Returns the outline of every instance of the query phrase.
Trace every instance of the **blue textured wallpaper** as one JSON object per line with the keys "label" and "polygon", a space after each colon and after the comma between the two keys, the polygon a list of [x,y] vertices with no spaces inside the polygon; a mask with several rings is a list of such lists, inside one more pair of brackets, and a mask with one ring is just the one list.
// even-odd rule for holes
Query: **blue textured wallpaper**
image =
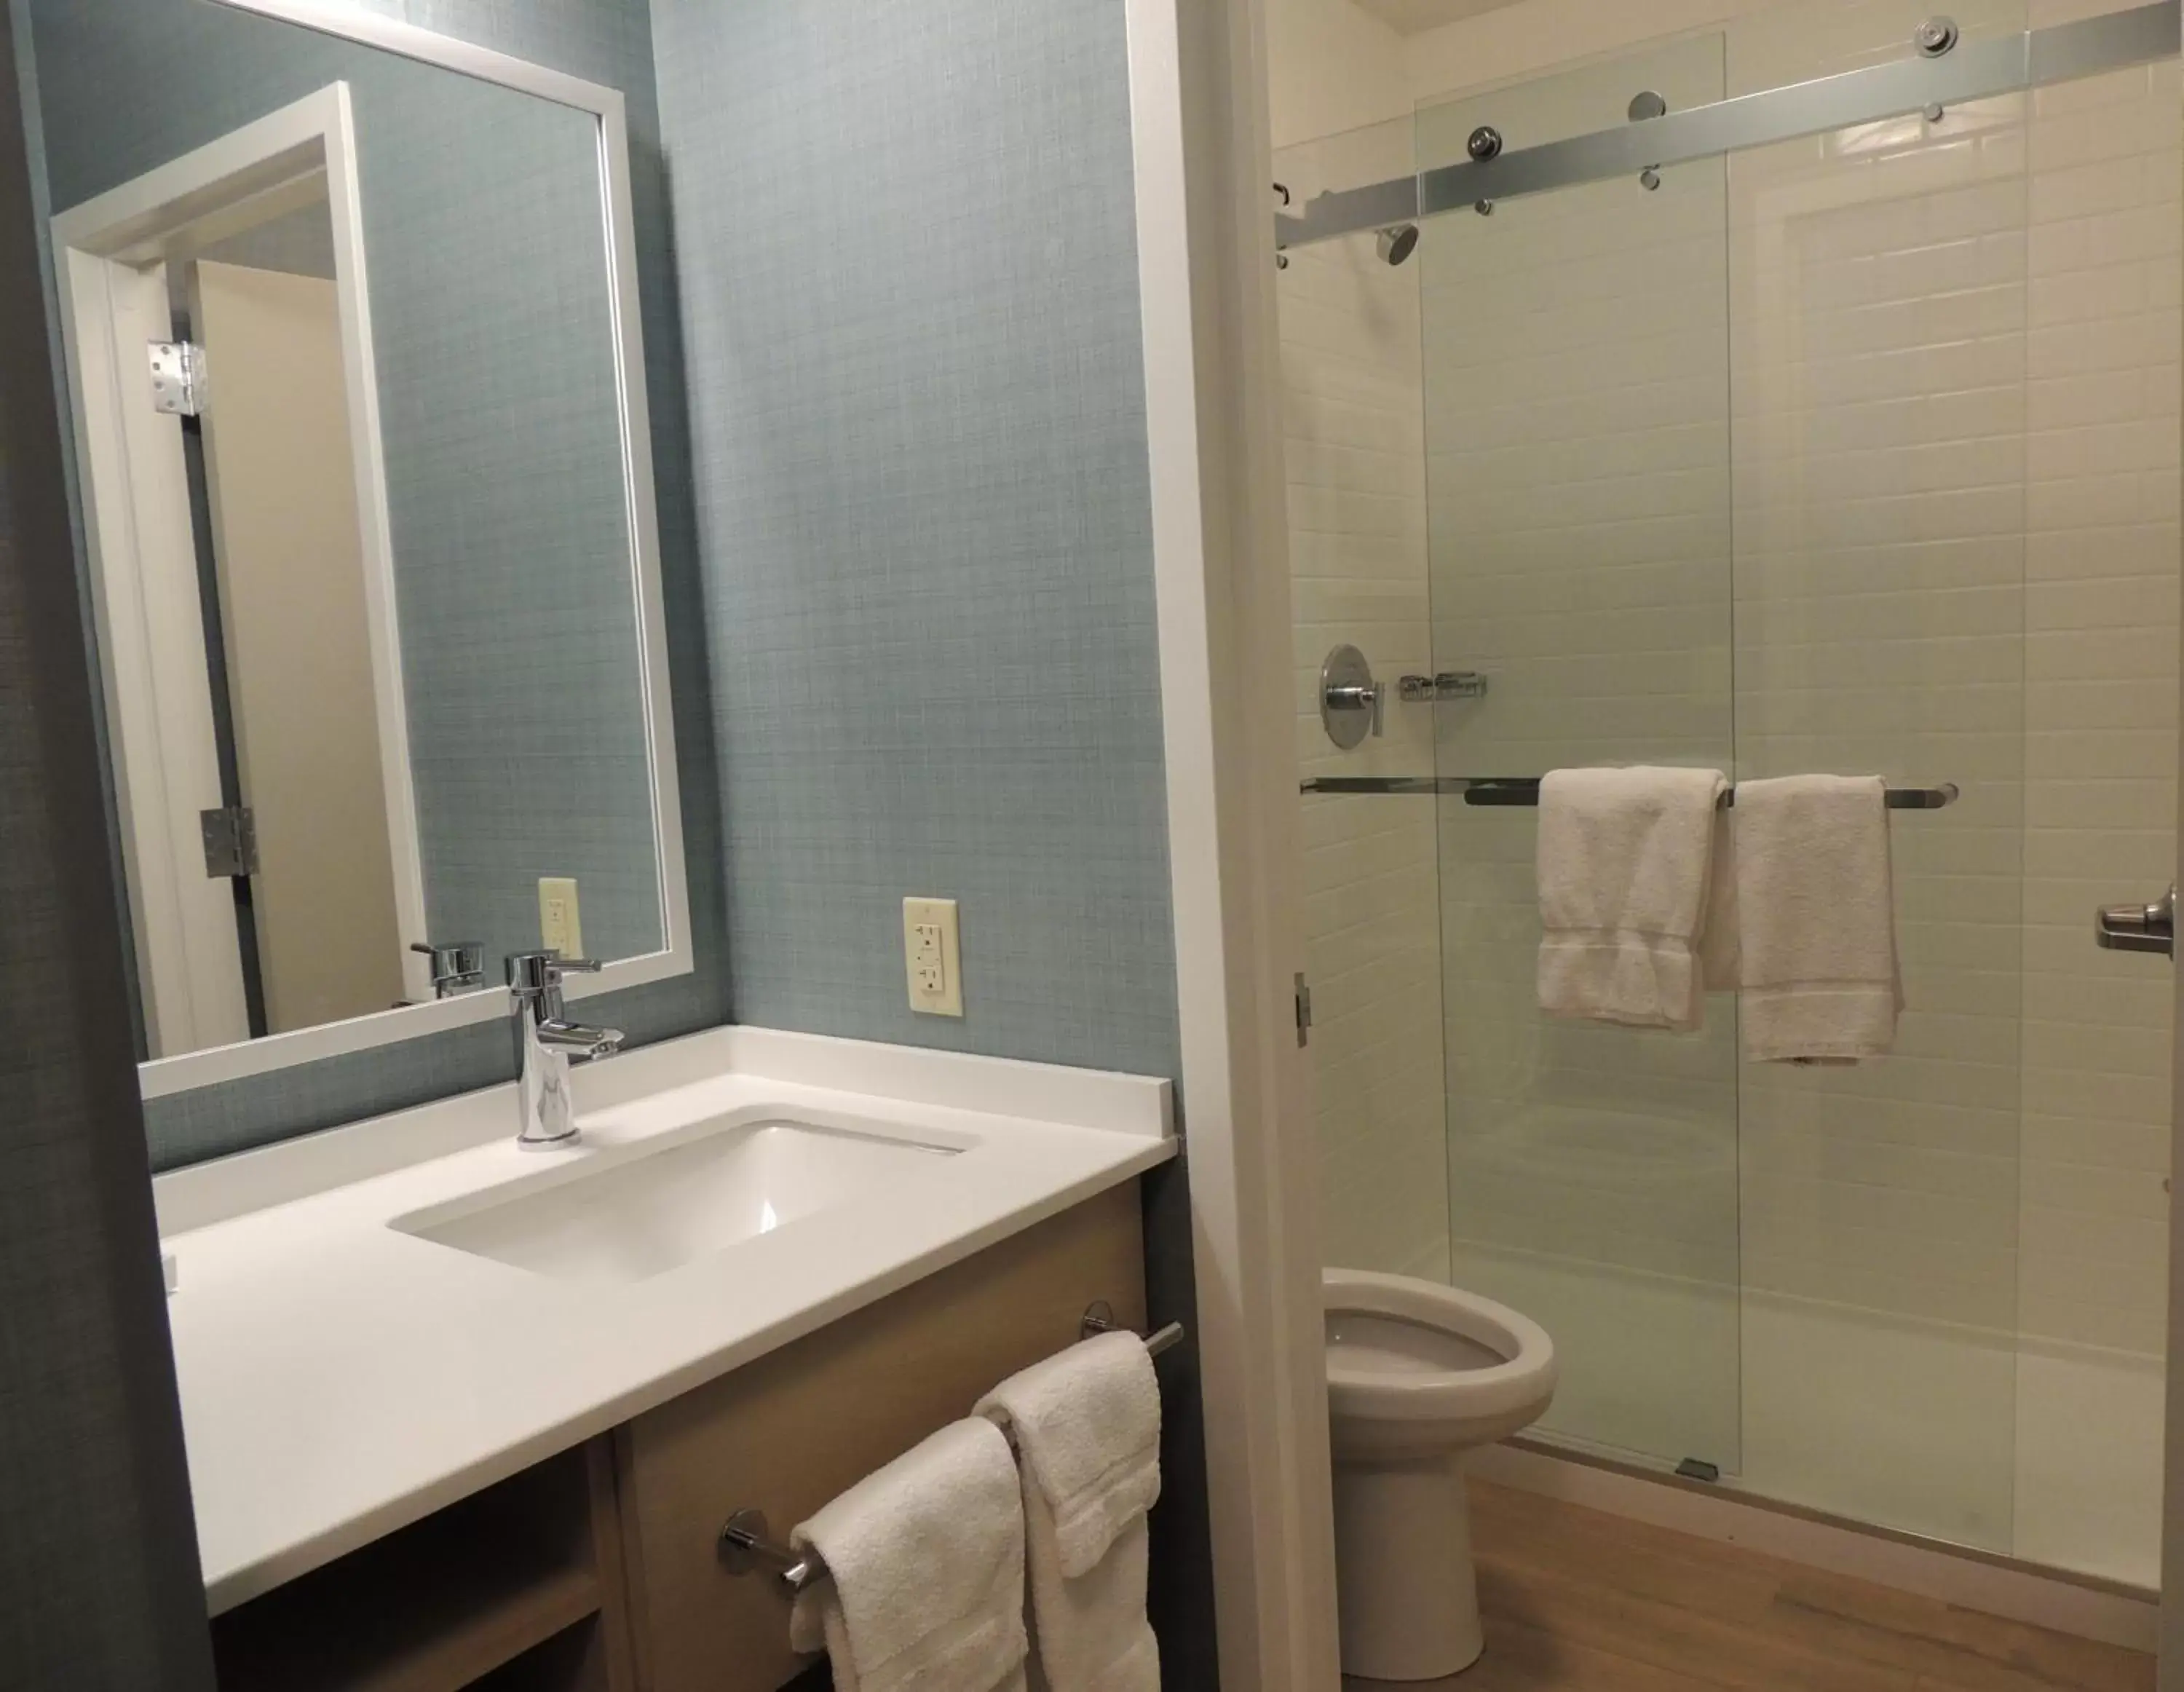
{"label": "blue textured wallpaper", "polygon": [[[694,975],[587,1003],[587,1012],[627,1028],[637,1040],[668,1037],[725,1021],[727,1002],[719,881],[706,867],[718,862],[718,813],[701,593],[693,542],[678,319],[667,246],[649,19],[642,0],[440,0],[370,8],[624,90],[628,100],[642,300],[661,521],[674,701],[698,967]],[[489,1025],[150,1102],[145,1109],[155,1166],[166,1167],[506,1078],[511,1066],[505,1031]],[[197,31],[233,25],[280,29],[198,0],[98,0],[97,6],[20,0],[12,7],[20,26],[30,14],[47,45],[81,31],[112,27],[124,5],[158,31]],[[231,91],[214,131],[281,103],[304,89],[254,83]],[[54,160],[51,169],[68,198],[81,198],[92,165]],[[42,91],[54,93],[68,75],[50,63],[40,66]],[[149,120],[141,114],[114,127],[118,136],[136,136]],[[571,687],[564,696],[604,713],[603,703]],[[324,63],[283,73],[324,81]],[[596,943],[591,900],[586,900],[587,939]],[[48,97],[47,123],[64,121]],[[120,157],[104,168],[128,174]]]}
{"label": "blue textured wallpaper", "polygon": [[214,1683],[176,1384],[156,1264],[155,1227],[129,1062],[130,1029],[112,1010],[121,993],[120,931],[96,840],[102,823],[90,677],[80,638],[61,453],[32,223],[36,214],[9,41],[0,36],[0,391],[8,401],[0,414],[0,883],[9,890],[9,931],[0,952],[0,1007],[12,1035],[0,1052],[0,1084],[11,1105],[0,1124],[0,1684],[86,1692],[212,1692]]}
{"label": "blue textured wallpaper", "polygon": [[[689,371],[698,518],[721,761],[734,1012],[746,1022],[1173,1076],[1177,1041],[1123,7],[1113,0],[655,0],[654,25]],[[966,1018],[917,1016],[905,1005],[900,923],[906,894],[960,900]]]}

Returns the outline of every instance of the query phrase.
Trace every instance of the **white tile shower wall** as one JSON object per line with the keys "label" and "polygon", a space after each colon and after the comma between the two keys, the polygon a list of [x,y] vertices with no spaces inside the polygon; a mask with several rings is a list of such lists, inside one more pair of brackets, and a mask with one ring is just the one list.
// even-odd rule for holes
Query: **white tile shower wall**
{"label": "white tile shower wall", "polygon": [[[1738,154],[1730,164],[1738,775],[1875,771],[1898,782],[1958,782],[1964,797],[1947,811],[1900,815],[1892,829],[1906,1009],[1892,1057],[1850,1070],[1745,1065],[1741,1078],[1743,1273],[1748,1289],[2003,1333],[2014,1328],[2017,1301],[2020,935],[2024,753],[2025,220],[2024,99],[2014,97],[1952,109],[1938,125],[1914,117]],[[1769,14],[1730,33],[1732,94],[1900,50],[1903,8],[1859,6]],[[2006,1461],[1963,1490],[1980,1503],[1954,1530],[1986,1541],[2008,1533]],[[2011,1394],[2005,1378],[1982,1400],[2006,1430]],[[1876,1340],[1869,1372],[1893,1380],[1897,1355]],[[1975,31],[2003,20],[1967,14]]]}
{"label": "white tile shower wall", "polygon": [[[1417,267],[1381,264],[1369,236],[1300,249],[1278,281],[1295,637],[1299,773],[1430,773],[1430,707],[1388,705],[1383,737],[1343,754],[1323,734],[1314,698],[1319,666],[1334,644],[1355,643],[1382,680],[1430,669]],[[1314,796],[1303,802],[1307,964],[1314,996],[1313,1065],[1321,1152],[1323,1245],[1329,1263],[1447,1278],[1447,1219],[1434,804],[1412,797]],[[1299,200],[1334,183],[1408,169],[1411,127],[1407,120],[1281,153],[1276,173]]]}
{"label": "white tile shower wall", "polygon": [[[1852,1075],[1747,1070],[1743,1108],[1747,1283],[1757,1288],[2067,1343],[2158,1353],[2164,1324],[2170,975],[2091,945],[2090,908],[2170,878],[2175,827],[2180,178],[2176,67],[2164,65],[1953,112],[1938,125],[1885,126],[1738,158],[1732,167],[1738,426],[1739,752],[1746,775],[1800,767],[1882,768],[1900,780],[1957,779],[1966,797],[1950,814],[1902,821],[1896,835],[1909,1010],[1897,1058]],[[1800,18],[1752,19],[1731,32],[1733,91],[1855,59],[1857,43]],[[1901,8],[1846,9],[1892,50]],[[2023,27],[2021,11],[1994,8],[1990,27]],[[2031,23],[2060,22],[2066,8],[2042,5]]]}
{"label": "white tile shower wall", "polygon": [[[2151,1353],[2161,1339],[2170,980],[2089,944],[2089,907],[2166,882],[2174,821],[2178,261],[2176,71],[2165,66],[1951,113],[1940,125],[1881,126],[1735,160],[1729,218],[1736,273],[1737,747],[1742,774],[1836,766],[1965,785],[1958,810],[1897,821],[1903,932],[1913,1004],[1899,1057],[1854,1077],[1745,1073],[1741,1273],[1754,1288],[1920,1319]],[[1626,550],[1674,532],[1672,429],[1694,450],[1714,368],[1690,359],[1669,366],[1688,386],[1648,391],[1637,368],[1645,337],[1614,335],[1618,311],[1653,334],[1674,332],[1661,298],[1630,303],[1673,236],[1677,172],[1654,203],[1615,192],[1560,232],[1567,245],[1523,256],[1524,205],[1431,225],[1424,256],[1438,660],[1504,666],[1488,704],[1448,723],[1445,767],[1542,768],[1563,757],[1713,756],[1697,718],[1669,715],[1704,698],[1706,588]],[[1492,982],[1527,978],[1529,831],[1520,818],[1454,809],[1444,837],[1458,1279],[1468,1241],[1663,1271],[1674,1260],[1646,1250],[1695,1230],[1622,1187],[1613,1202],[1495,1155],[1496,1098],[1549,1095],[1588,1066],[1557,1030],[1495,1025]],[[1900,53],[1906,8],[1858,4],[1740,19],[1730,27],[1731,92]],[[1664,1121],[1720,1079],[1696,1049],[1644,1056],[1644,1083],[1697,1088],[1655,1103]],[[2024,28],[2020,7],[1963,13],[1971,31]],[[1729,578],[1685,531],[1673,556]],[[1574,543],[1587,553],[1583,576],[1553,577]],[[1460,255],[1496,240],[1499,257],[1474,269]]]}
{"label": "white tile shower wall", "polygon": [[[2027,360],[2026,810],[2020,1326],[2028,1335],[2148,1355],[2164,1350],[2173,972],[2151,960],[2096,949],[2087,932],[2094,904],[2153,895],[2174,874],[2177,771],[2180,318],[2184,313],[2179,67],[2171,63],[2036,91],[2032,97]],[[2109,8],[2085,0],[2034,0],[2035,25]]]}

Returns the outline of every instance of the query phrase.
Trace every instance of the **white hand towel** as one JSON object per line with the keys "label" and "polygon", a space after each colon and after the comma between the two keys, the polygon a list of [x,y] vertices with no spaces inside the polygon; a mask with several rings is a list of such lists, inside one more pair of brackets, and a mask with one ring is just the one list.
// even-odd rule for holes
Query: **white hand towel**
{"label": "white hand towel", "polygon": [[1136,1335],[1116,1332],[1086,1341],[1008,1378],[979,1402],[978,1411],[1012,1428],[1020,1457],[1039,1682],[1056,1692],[1156,1692],[1160,1684],[1157,1645],[1146,1616],[1148,1511],[1159,1495],[1160,1394],[1150,1358]]}
{"label": "white hand towel", "polygon": [[1641,766],[1631,768],[1566,770],[1552,772],[1540,784],[1537,855],[1539,902],[1543,930],[1537,977],[1539,1005],[1548,1015],[1689,1032],[1702,1022],[1706,977],[1696,955],[1709,911],[1718,804],[1727,783],[1719,771]]}
{"label": "white hand towel", "polygon": [[1739,783],[1734,812],[1734,866],[1743,1041],[1747,1056],[1759,1061],[1854,1062],[1891,1049],[1903,1003],[1896,939],[1889,826],[1882,778],[1802,776]]}
{"label": "white hand towel", "polygon": [[826,1649],[838,1692],[1023,1692],[1028,1640],[1024,1624],[1024,1531],[1016,1466],[1006,1437],[989,1421],[974,1418],[952,1423],[838,1496],[794,1530],[791,1544],[823,1557],[831,1578],[799,1593],[791,1614],[791,1642],[800,1651]]}

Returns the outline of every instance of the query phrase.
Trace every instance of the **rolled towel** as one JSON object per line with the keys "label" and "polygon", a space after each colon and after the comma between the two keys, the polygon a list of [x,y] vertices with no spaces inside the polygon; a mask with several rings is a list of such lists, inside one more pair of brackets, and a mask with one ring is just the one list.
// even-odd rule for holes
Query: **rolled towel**
{"label": "rolled towel", "polygon": [[1160,1393],[1150,1358],[1138,1336],[1117,1331],[1086,1341],[1011,1377],[980,1400],[978,1410],[1012,1429],[1020,1460],[1039,1682],[1056,1692],[1157,1692],[1160,1682],[1157,1646],[1146,1615],[1148,1511],[1159,1495]]}
{"label": "rolled towel", "polygon": [[1022,1615],[1025,1588],[1024,1526],[1016,1466],[1007,1440],[989,1420],[972,1418],[952,1423],[844,1492],[793,1531],[791,1545],[823,1557],[830,1577],[800,1592],[791,1613],[791,1643],[800,1650],[827,1650],[835,1686],[844,1692],[1023,1692],[1028,1641]]}
{"label": "rolled towel", "polygon": [[1754,1060],[1847,1063],[1886,1053],[1892,1045],[1903,1000],[1897,943],[1886,786],[1880,776],[1802,776],[1739,783],[1733,837],[1743,1045]]}
{"label": "rolled towel", "polygon": [[1538,963],[1538,998],[1541,1010],[1552,1016],[1689,1032],[1702,1024],[1706,977],[1696,955],[1709,911],[1719,803],[1727,784],[1720,771],[1639,766],[1554,771],[1540,784],[1537,856],[1539,902],[1543,933]]}

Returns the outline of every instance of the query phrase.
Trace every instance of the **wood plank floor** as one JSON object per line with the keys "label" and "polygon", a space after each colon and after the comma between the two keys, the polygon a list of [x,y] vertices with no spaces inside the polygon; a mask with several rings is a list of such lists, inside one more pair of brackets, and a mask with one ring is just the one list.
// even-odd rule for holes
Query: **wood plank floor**
{"label": "wood plank floor", "polygon": [[[1458,1692],[2150,1692],[2155,1681],[2150,1656],[1983,1614],[1529,1494],[1475,1482],[1470,1486],[1487,1652],[1469,1672],[1432,1685]],[[1362,1692],[1380,1684],[1351,1679],[1346,1687]]]}

